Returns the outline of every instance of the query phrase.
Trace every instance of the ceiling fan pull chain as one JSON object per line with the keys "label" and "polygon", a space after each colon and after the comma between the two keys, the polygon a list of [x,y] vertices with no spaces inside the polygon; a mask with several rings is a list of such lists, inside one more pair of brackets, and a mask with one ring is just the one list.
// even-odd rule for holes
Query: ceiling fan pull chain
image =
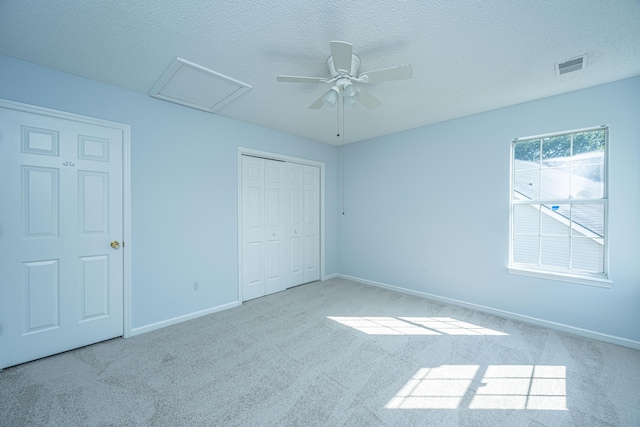
{"label": "ceiling fan pull chain", "polygon": [[[345,215],[345,137],[345,133],[344,106],[344,102],[342,102],[342,147],[341,145],[342,153],[342,214]],[[340,107],[339,105],[338,111],[340,111]]]}
{"label": "ceiling fan pull chain", "polygon": [[[338,104],[337,113],[337,137],[340,137],[340,104],[339,106]],[[337,103],[339,104],[339,102]]]}

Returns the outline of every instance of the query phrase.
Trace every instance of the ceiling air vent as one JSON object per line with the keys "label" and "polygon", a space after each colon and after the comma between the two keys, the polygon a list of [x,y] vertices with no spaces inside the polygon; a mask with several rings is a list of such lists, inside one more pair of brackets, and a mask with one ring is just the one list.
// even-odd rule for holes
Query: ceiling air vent
{"label": "ceiling air vent", "polygon": [[572,72],[581,70],[586,67],[586,64],[587,54],[571,59],[561,63],[556,64],[556,73],[558,76],[566,74]]}
{"label": "ceiling air vent", "polygon": [[149,93],[151,96],[194,108],[210,112],[214,112],[249,90],[251,86],[180,58],[176,58],[171,65]]}

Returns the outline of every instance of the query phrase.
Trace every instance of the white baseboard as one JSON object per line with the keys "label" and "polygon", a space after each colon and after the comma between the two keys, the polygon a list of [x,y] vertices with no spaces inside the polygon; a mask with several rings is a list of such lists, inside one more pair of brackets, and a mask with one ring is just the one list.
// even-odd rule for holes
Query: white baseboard
{"label": "white baseboard", "polygon": [[321,280],[324,281],[329,280],[335,278],[341,277],[338,273],[334,273],[332,274],[323,276]]}
{"label": "white baseboard", "polygon": [[400,287],[341,274],[336,274],[334,276],[368,285],[374,286],[425,298],[431,300],[472,309],[494,315],[500,317],[536,325],[588,338],[615,344],[635,349],[640,350],[640,342],[571,326],[502,310],[458,300]]}
{"label": "white baseboard", "polygon": [[139,327],[133,328],[131,330],[127,337],[131,337],[180,323],[217,312],[229,309],[241,305],[240,301],[236,301],[225,304],[215,307],[199,311],[176,317],[162,321]]}

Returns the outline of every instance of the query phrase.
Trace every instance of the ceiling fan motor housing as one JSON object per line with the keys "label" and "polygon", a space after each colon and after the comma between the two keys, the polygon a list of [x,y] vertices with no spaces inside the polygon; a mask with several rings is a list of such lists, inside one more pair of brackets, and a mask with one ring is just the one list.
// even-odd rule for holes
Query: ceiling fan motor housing
{"label": "ceiling fan motor housing", "polygon": [[351,70],[341,70],[344,72],[339,72],[335,69],[334,65],[333,56],[330,56],[327,60],[327,67],[329,71],[332,78],[334,78],[340,75],[343,75],[352,77],[356,76],[360,66],[361,61],[358,55],[352,53]]}

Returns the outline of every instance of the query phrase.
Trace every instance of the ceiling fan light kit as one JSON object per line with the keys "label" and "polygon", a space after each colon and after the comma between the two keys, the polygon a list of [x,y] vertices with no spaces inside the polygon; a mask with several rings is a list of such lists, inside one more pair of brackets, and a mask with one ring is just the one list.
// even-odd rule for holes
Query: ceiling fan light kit
{"label": "ceiling fan light kit", "polygon": [[339,89],[335,86],[334,85],[323,97],[323,104],[326,105],[331,106],[331,107],[335,106],[337,101],[339,97]]}
{"label": "ceiling fan light kit", "polygon": [[348,81],[344,84],[343,88],[345,97],[350,98],[354,97],[357,93],[357,90],[353,84],[349,81]]}

